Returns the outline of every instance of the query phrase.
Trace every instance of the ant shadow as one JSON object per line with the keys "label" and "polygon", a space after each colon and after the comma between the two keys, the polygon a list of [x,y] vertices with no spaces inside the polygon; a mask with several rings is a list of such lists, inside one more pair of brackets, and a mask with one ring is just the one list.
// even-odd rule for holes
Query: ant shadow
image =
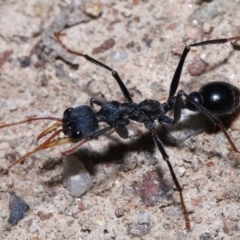
{"label": "ant shadow", "polygon": [[[127,154],[137,152],[144,152],[146,159],[142,160],[147,164],[155,164],[159,161],[164,162],[160,153],[158,153],[158,161],[154,161],[151,163],[151,156],[154,155],[155,149],[154,142],[152,138],[151,133],[145,132],[136,138],[132,139],[125,143],[118,141],[118,136],[112,134],[104,136],[113,141],[113,143],[109,148],[101,152],[97,151],[93,151],[83,147],[77,150],[74,154],[79,160],[81,160],[88,172],[94,177],[97,173],[97,164],[105,164],[114,163],[122,165],[124,164],[124,160]],[[166,127],[159,125],[157,128],[157,133],[164,145],[176,148],[180,148],[184,147],[183,142],[188,138],[193,135],[199,134],[203,131],[201,126],[198,125],[202,122],[202,117],[198,114],[194,115],[190,115],[186,120],[180,122],[173,127]],[[171,133],[177,130],[178,132],[184,131],[185,126],[188,126],[184,136],[179,139],[175,138]],[[48,181],[46,184],[51,186],[61,184],[63,180],[61,176],[61,179]],[[163,178],[163,169],[158,166],[156,170],[159,176],[159,180]],[[55,160],[54,166],[58,165],[62,165],[62,156],[56,162]],[[119,171],[125,171],[123,167],[119,167]],[[99,141],[101,137],[97,139],[91,141]],[[51,169],[45,169],[46,172]]]}
{"label": "ant shadow", "polygon": [[[94,167],[94,165],[101,164],[114,163],[123,163],[123,159],[128,153],[135,152],[145,152],[148,154],[153,155],[155,151],[155,146],[151,134],[148,132],[143,133],[135,139],[128,140],[130,142],[125,143],[118,141],[118,136],[114,136],[111,134],[104,136],[114,141],[114,144],[106,150],[101,152],[93,151],[83,147],[79,149],[73,154],[79,158],[83,163],[88,171],[92,175],[96,174]],[[172,127],[167,127],[159,125],[157,128],[157,134],[165,146],[170,146],[178,148],[184,147],[183,142],[190,137],[205,132],[209,134],[215,134],[220,130],[212,124],[201,113],[197,113],[189,116],[184,120]],[[227,116],[222,117],[223,122],[225,127],[229,127],[236,117],[238,113],[231,115],[231,119]],[[176,137],[171,133],[175,131],[184,131],[184,135]],[[54,165],[62,165],[62,157],[60,157],[58,161],[56,161]],[[99,141],[99,137],[98,139],[90,140],[93,141]],[[161,156],[159,156],[159,157],[161,161]]]}
{"label": "ant shadow", "polygon": [[[156,149],[151,135],[149,132],[145,132],[135,139],[132,139],[125,143],[118,141],[119,137],[115,134],[111,134],[104,136],[106,137],[114,142],[108,149],[100,152],[98,151],[93,151],[83,147],[76,151],[74,154],[84,165],[91,176],[97,176],[99,169],[96,165],[103,164],[107,164],[111,163],[116,164],[117,171],[124,171],[124,160],[129,153],[140,152],[144,152],[145,156],[144,163],[142,164],[156,164],[161,161],[161,164],[156,166],[155,170],[150,170],[142,175],[141,179],[132,181],[128,186],[132,194],[139,197],[144,205],[148,207],[157,205],[161,208],[177,203],[176,202],[172,194],[168,194],[176,189],[172,181],[165,180],[164,176],[166,172],[161,165],[164,161],[160,153],[158,153],[158,161],[150,163],[150,156],[153,156]],[[208,134],[215,134],[219,131],[202,113],[196,113],[187,117],[171,128],[160,125],[157,128],[157,133],[164,145],[170,147],[175,148],[177,151],[181,148],[190,148],[183,142],[191,137],[205,132]],[[221,117],[225,127],[229,127],[234,120],[238,115],[238,111],[230,116]],[[51,187],[63,184],[63,176],[58,176],[59,177],[43,183]],[[209,152],[199,146],[193,151],[199,151],[208,156]],[[102,185],[102,181],[98,181],[94,184],[95,189]],[[61,156],[55,164],[56,165],[62,165],[62,158]],[[114,175],[108,174],[105,179],[111,179]],[[215,156],[222,158],[224,158],[216,152]],[[176,132],[181,134],[176,136]],[[93,141],[98,141],[101,139],[97,139]],[[126,170],[130,172],[134,170]]]}

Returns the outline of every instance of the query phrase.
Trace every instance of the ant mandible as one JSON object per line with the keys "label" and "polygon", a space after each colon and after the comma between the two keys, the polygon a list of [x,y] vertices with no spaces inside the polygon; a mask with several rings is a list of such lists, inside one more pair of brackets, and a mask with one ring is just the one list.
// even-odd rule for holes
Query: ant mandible
{"label": "ant mandible", "polygon": [[[74,108],[69,108],[64,111],[63,118],[48,117],[38,118],[29,118],[22,121],[9,124],[5,124],[0,126],[2,128],[38,120],[52,120],[57,122],[38,135],[37,141],[48,134],[52,133],[52,135],[35,149],[16,160],[4,170],[0,174],[1,177],[9,171],[13,166],[21,162],[30,155],[40,150],[53,147],[61,144],[72,143],[78,143],[73,147],[62,154],[67,155],[71,154],[87,141],[98,137],[113,129],[114,129],[121,138],[128,139],[128,131],[127,126],[131,120],[144,124],[151,134],[154,142],[162,157],[167,164],[176,188],[179,193],[185,221],[186,229],[190,230],[190,222],[188,213],[185,205],[181,186],[174,171],[168,156],[161,141],[157,135],[156,130],[156,121],[163,125],[172,126],[176,124],[180,119],[182,109],[188,109],[192,111],[202,112],[208,118],[216,125],[220,127],[221,130],[229,142],[232,148],[235,152],[239,152],[224,127],[222,123],[217,117],[223,115],[230,114],[237,110],[240,106],[240,90],[236,87],[228,83],[216,81],[203,85],[198,92],[194,92],[187,94],[182,90],[177,91],[183,66],[187,55],[192,47],[214,44],[222,44],[231,41],[236,41],[240,40],[240,36],[230,38],[226,38],[203,41],[185,46],[179,62],[172,79],[167,102],[161,103],[155,100],[146,99],[139,103],[134,102],[127,88],[116,71],[106,65],[87,55],[69,49],[60,39],[57,32],[54,35],[58,43],[69,53],[82,57],[91,62],[111,72],[112,76],[117,82],[126,101],[122,103],[115,101],[102,102],[94,98],[90,99],[90,106],[84,105]],[[99,122],[105,122],[107,126],[99,130]],[[94,104],[99,106],[100,110],[95,112],[93,109]],[[173,109],[173,118],[165,115]],[[64,138],[56,138],[60,133],[64,133]]]}

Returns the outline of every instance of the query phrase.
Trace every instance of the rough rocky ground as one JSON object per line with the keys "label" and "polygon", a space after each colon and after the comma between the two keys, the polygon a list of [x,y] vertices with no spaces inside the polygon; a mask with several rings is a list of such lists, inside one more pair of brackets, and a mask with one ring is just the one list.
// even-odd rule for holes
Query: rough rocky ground
{"label": "rough rocky ground", "polygon": [[[133,239],[240,239],[240,178],[239,159],[231,154],[231,149],[223,134],[208,124],[205,130],[205,119],[198,115],[189,117],[187,122],[169,130],[179,143],[174,145],[166,144],[166,149],[181,184],[184,188],[184,196],[191,220],[191,231],[186,231],[178,194],[175,190],[170,174],[158,151],[155,151],[150,135],[146,133],[144,126],[134,123],[130,125],[130,140],[121,140],[114,132],[84,145],[76,154],[86,167],[92,178],[94,185],[86,194],[79,198],[73,197],[62,185],[62,160],[61,153],[70,146],[61,146],[36,153],[14,168],[0,180],[0,239],[112,239],[121,240]],[[52,37],[53,31],[62,31],[62,40],[71,48],[89,54],[107,64],[119,72],[136,102],[149,98],[164,102],[167,98],[170,83],[184,45],[205,39],[228,37],[240,35],[239,15],[240,0],[228,1],[175,0],[163,1],[145,0],[120,1],[102,0],[101,3],[85,1],[49,1],[45,0],[29,1],[2,1],[0,6],[0,120],[2,124],[20,120],[34,116],[52,116],[61,117],[63,112],[67,108],[89,103],[90,98],[94,97],[104,101],[112,100],[125,101],[110,73],[84,60],[65,53]],[[240,52],[232,48],[231,44],[202,47],[192,50],[187,59],[179,87],[187,92],[195,91],[204,83],[216,80],[228,81],[239,87],[239,66]],[[0,130],[0,167],[5,168],[12,161],[36,146],[35,137],[50,124],[47,120]],[[11,190],[27,202],[30,208],[25,217],[16,226],[10,227],[8,223],[9,213],[9,201]],[[239,120],[237,115],[227,123],[229,133],[239,149]],[[165,130],[159,128],[159,133],[163,138]],[[102,11],[101,15],[94,18],[88,15],[97,14]],[[62,59],[72,64],[67,65]]]}

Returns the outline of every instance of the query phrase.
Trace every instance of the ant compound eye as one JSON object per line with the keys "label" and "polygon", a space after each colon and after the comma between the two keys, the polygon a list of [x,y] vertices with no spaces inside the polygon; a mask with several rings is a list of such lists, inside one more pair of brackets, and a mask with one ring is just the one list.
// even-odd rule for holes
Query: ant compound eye
{"label": "ant compound eye", "polygon": [[83,134],[82,135],[82,131],[75,131],[71,133],[71,138],[74,142],[74,140],[79,141],[77,140],[81,139]]}
{"label": "ant compound eye", "polygon": [[73,108],[69,108],[65,110],[63,116],[64,118],[68,117],[71,112],[72,112]]}

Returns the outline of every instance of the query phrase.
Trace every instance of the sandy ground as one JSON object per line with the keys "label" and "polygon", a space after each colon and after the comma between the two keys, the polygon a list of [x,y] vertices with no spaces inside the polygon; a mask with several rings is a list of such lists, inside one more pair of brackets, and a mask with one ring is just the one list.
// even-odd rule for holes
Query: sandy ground
{"label": "sandy ground", "polygon": [[[91,175],[94,185],[86,194],[79,198],[73,197],[62,185],[62,160],[61,153],[70,146],[61,146],[39,152],[27,158],[24,163],[16,166],[0,180],[0,239],[114,239],[118,240],[137,239],[202,239],[240,239],[240,172],[238,159],[229,155],[231,148],[222,133],[204,127],[205,119],[198,115],[190,117],[188,124],[181,124],[169,130],[179,143],[174,146],[166,143],[166,149],[179,180],[184,189],[184,197],[191,219],[191,231],[186,231],[178,193],[175,188],[167,167],[142,124],[132,123],[130,127],[130,139],[122,140],[114,133],[103,136],[84,145],[76,154],[85,165]],[[163,102],[167,100],[170,83],[184,45],[205,39],[223,38],[240,35],[239,15],[240,11],[240,0],[230,1],[173,0],[165,1],[143,0],[121,1],[103,0],[99,3],[84,1],[49,1],[45,0],[29,1],[7,1],[1,0],[0,5],[0,124],[12,122],[35,116],[49,116],[62,117],[63,111],[67,108],[89,103],[91,96],[106,102],[112,100],[125,101],[116,83],[109,72],[94,65],[83,59],[66,54],[56,42],[51,38],[54,31],[62,31],[62,40],[71,48],[93,56],[117,70],[129,89],[136,103],[148,98]],[[187,59],[179,87],[189,93],[200,88],[204,83],[219,79],[239,86],[239,66],[240,52],[232,48],[231,43],[222,45],[202,47],[192,50]],[[0,167],[5,168],[14,160],[36,146],[36,136],[49,125],[49,121],[40,121],[0,130]],[[9,200],[11,190],[27,202],[30,208],[25,217],[17,225],[12,227],[8,224],[9,212]],[[229,125],[228,132],[239,149],[239,120],[237,116]],[[89,14],[98,14],[102,11],[102,15],[92,19]],[[160,136],[164,131],[159,129]],[[70,65],[60,59],[68,61]]]}

